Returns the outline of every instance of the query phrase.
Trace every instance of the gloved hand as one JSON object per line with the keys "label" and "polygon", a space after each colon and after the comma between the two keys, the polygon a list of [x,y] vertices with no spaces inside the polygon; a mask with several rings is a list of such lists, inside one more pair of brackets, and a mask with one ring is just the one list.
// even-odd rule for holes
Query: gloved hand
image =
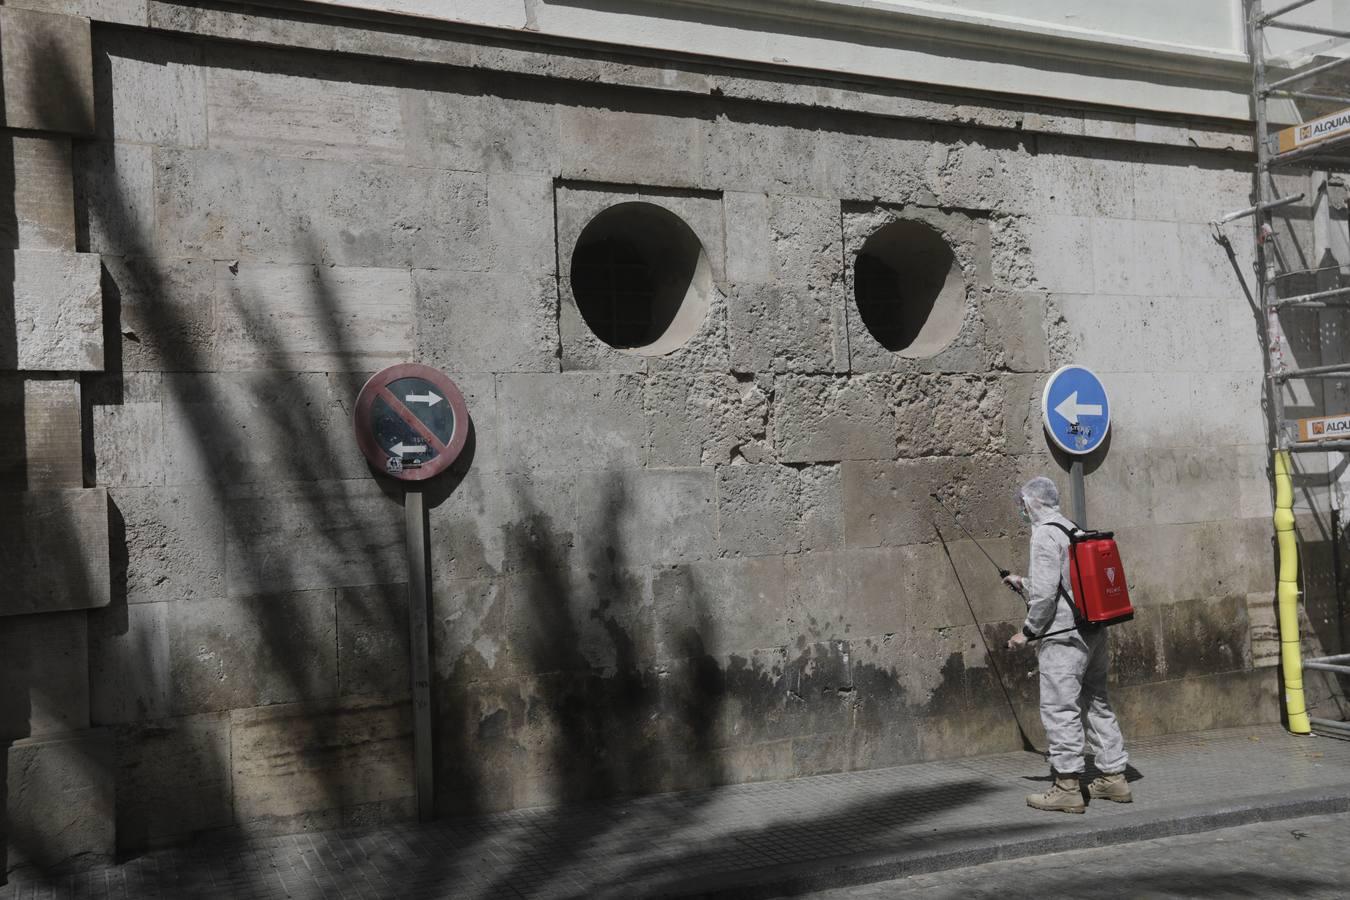
{"label": "gloved hand", "polygon": [[1015,650],[1025,646],[1028,642],[1027,637],[1021,632],[1017,632],[1007,642],[1007,648],[1011,650]]}
{"label": "gloved hand", "polygon": [[1023,589],[1024,577],[1016,574],[1008,574],[1001,579],[1013,590],[1020,593]]}

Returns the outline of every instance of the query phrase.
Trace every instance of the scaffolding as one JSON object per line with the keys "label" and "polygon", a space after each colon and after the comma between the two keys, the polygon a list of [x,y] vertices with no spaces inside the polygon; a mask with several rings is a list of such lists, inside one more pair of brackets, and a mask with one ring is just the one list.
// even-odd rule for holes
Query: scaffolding
{"label": "scaffolding", "polygon": [[[1290,454],[1333,453],[1350,460],[1350,414],[1326,415],[1324,380],[1350,377],[1350,359],[1307,365],[1296,365],[1285,329],[1285,314],[1297,310],[1350,310],[1350,260],[1288,260],[1279,248],[1277,224],[1313,194],[1313,202],[1327,203],[1331,186],[1350,189],[1350,180],[1337,175],[1350,172],[1350,54],[1335,42],[1350,41],[1350,31],[1313,21],[1299,21],[1289,15],[1318,0],[1295,0],[1265,12],[1262,0],[1247,0],[1247,37],[1253,77],[1251,99],[1255,122],[1256,178],[1255,204],[1214,221],[1214,233],[1236,266],[1237,258],[1223,231],[1223,225],[1251,216],[1255,241],[1256,294],[1247,291],[1262,339],[1269,436],[1275,477],[1275,523],[1280,546],[1279,619],[1286,706],[1290,730],[1304,734],[1313,729],[1343,737],[1350,736],[1350,723],[1307,715],[1303,694],[1303,672],[1312,670],[1350,676],[1350,653],[1302,660],[1298,607],[1298,554],[1295,541]],[[1329,38],[1318,47],[1287,60],[1267,59],[1271,30]],[[1300,382],[1311,397],[1321,397],[1321,414],[1290,420],[1287,395]],[[1279,190],[1288,172],[1318,173],[1305,192],[1283,194]],[[1287,127],[1273,128],[1272,106]]]}

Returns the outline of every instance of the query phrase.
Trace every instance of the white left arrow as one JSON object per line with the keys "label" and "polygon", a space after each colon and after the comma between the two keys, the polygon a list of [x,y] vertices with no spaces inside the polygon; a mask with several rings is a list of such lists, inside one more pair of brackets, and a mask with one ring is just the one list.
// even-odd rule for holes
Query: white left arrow
{"label": "white left arrow", "polygon": [[445,398],[429,391],[425,394],[415,394],[405,395],[405,401],[411,403],[424,403],[429,407],[435,406]]}
{"label": "white left arrow", "polygon": [[1079,415],[1099,416],[1103,415],[1103,407],[1098,404],[1078,404],[1078,391],[1074,391],[1068,397],[1055,407],[1055,412],[1071,424],[1078,425]]}
{"label": "white left arrow", "polygon": [[406,453],[419,453],[426,452],[428,446],[424,445],[404,445],[401,441],[389,449],[389,452],[400,456]]}

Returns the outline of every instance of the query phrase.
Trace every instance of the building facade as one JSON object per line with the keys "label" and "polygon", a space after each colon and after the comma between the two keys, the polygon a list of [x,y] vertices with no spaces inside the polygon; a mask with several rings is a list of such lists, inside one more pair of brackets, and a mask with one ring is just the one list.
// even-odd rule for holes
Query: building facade
{"label": "building facade", "polygon": [[140,849],[210,830],[291,831],[401,819],[414,814],[403,517],[399,490],[370,472],[352,437],[352,401],[373,370],[412,360],[443,368],[464,391],[474,428],[470,450],[430,498],[436,809],[446,815],[804,775],[1017,749],[1019,720],[1036,737],[1034,658],[1000,649],[1022,620],[1020,602],[929,498],[936,491],[997,557],[1024,568],[1027,537],[1011,503],[1017,484],[1040,472],[1069,483],[1041,428],[1039,397],[1047,373],[1070,361],[1096,368],[1113,394],[1113,437],[1087,473],[1089,521],[1119,534],[1138,616],[1113,632],[1113,695],[1128,737],[1277,720],[1261,348],[1233,268],[1206,223],[1250,203],[1252,163],[1239,9],[1223,2],[1171,32],[1012,19],[997,4],[775,3],[460,3],[237,3],[29,0],[0,6],[6,135],[15,201],[4,236],[13,310],[0,309],[0,415],[8,423],[0,629],[10,866]]}

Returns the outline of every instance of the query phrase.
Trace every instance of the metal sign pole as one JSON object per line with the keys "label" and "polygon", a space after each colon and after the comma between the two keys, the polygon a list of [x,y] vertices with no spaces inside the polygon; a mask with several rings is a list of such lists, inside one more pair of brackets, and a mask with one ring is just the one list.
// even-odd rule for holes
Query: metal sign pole
{"label": "metal sign pole", "polygon": [[1087,529],[1087,520],[1085,490],[1084,465],[1082,458],[1076,456],[1071,463],[1071,474],[1073,490],[1074,520],[1080,528]]}
{"label": "metal sign pole", "polygon": [[414,756],[417,800],[419,820],[425,822],[434,818],[434,791],[431,728],[428,584],[428,554],[426,516],[422,490],[419,486],[410,486],[405,491],[405,518],[409,579],[408,605],[411,660],[411,680],[414,723]]}

